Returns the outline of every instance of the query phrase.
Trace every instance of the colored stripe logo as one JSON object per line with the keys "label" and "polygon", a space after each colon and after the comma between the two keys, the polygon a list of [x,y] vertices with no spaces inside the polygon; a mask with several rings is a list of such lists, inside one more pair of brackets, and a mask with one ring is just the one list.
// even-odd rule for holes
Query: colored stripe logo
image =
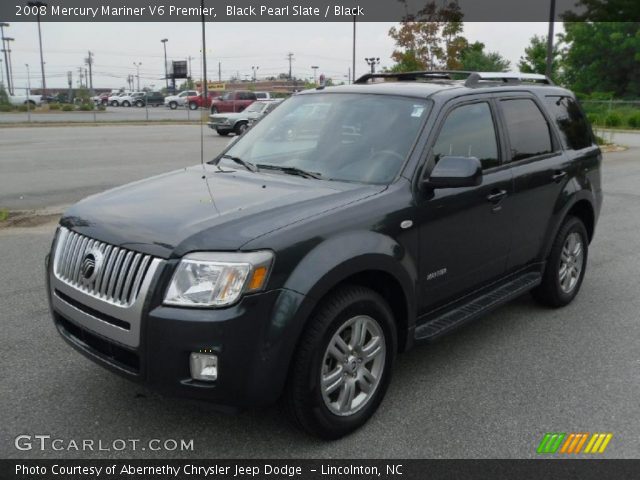
{"label": "colored stripe logo", "polygon": [[537,449],[537,454],[553,454],[557,453],[566,454],[577,454],[581,453],[588,454],[600,454],[604,453],[613,436],[613,433],[596,433],[592,434],[584,432],[576,433],[555,433],[551,432],[544,435]]}

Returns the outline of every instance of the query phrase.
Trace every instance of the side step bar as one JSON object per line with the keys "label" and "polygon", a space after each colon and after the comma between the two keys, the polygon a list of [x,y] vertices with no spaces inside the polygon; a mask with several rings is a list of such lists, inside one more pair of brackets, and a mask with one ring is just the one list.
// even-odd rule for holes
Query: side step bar
{"label": "side step bar", "polygon": [[481,316],[493,309],[519,296],[541,283],[542,275],[538,272],[529,272],[520,275],[505,283],[501,283],[495,288],[472,298],[466,303],[459,305],[440,314],[415,329],[415,341],[421,341],[430,340],[440,336],[447,332]]}

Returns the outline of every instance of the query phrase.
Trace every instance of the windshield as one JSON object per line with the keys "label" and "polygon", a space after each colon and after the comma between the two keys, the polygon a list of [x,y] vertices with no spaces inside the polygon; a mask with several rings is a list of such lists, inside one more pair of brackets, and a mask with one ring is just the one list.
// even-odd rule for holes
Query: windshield
{"label": "windshield", "polygon": [[261,112],[265,105],[265,103],[263,102],[253,102],[250,106],[245,109],[245,112]]}
{"label": "windshield", "polygon": [[395,178],[408,155],[429,110],[429,103],[425,100],[387,95],[319,93],[294,96],[283,103],[244,134],[226,153],[258,166],[292,167],[314,173],[326,179],[379,184],[389,183]]}

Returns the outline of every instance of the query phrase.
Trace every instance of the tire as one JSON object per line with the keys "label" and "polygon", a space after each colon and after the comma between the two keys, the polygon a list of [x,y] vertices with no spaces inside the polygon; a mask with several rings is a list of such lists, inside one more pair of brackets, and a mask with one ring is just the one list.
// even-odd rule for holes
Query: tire
{"label": "tire", "polygon": [[239,122],[234,128],[234,133],[239,136],[240,135],[242,135],[248,128],[248,123],[246,122]]}
{"label": "tire", "polygon": [[581,286],[585,273],[587,264],[589,239],[586,229],[582,221],[576,217],[570,216],[564,222],[557,234],[548,257],[541,284],[532,291],[533,297],[541,304],[555,308],[567,305],[575,298]]}
{"label": "tire", "polygon": [[131,105],[131,103],[130,102],[125,100],[124,102],[123,100],[122,106],[125,107],[130,107]]}
{"label": "tire", "polygon": [[117,107],[118,106],[118,102],[114,100],[114,101],[111,102],[111,106],[113,107]]}
{"label": "tire", "polygon": [[[367,422],[377,409],[387,390],[396,353],[397,337],[396,328],[392,312],[385,300],[374,291],[360,286],[347,286],[336,291],[323,300],[318,309],[309,320],[292,361],[283,399],[283,405],[289,417],[296,426],[323,439],[336,439],[351,433]],[[378,353],[369,360],[362,360],[364,354],[357,346],[352,351],[348,343],[371,349]],[[352,335],[354,325],[367,325],[361,342],[357,342]],[[332,384],[328,389],[323,388],[323,377],[328,377]],[[370,393],[362,389],[362,385],[369,385]],[[367,371],[371,380],[363,382]],[[374,338],[378,339],[378,345],[374,346]],[[343,398],[352,400],[341,403]],[[349,391],[353,392],[351,396],[346,396]],[[338,344],[338,335],[342,339]],[[337,346],[330,350],[330,345]]]}
{"label": "tire", "polygon": [[177,102],[173,101],[172,101],[168,103],[170,104],[169,105],[170,109],[174,110],[177,109],[178,105]]}
{"label": "tire", "polygon": [[144,106],[144,102],[140,100],[136,101],[135,105],[139,108],[143,107]]}
{"label": "tire", "polygon": [[108,104],[108,100],[103,100],[101,101],[102,105],[106,107]]}
{"label": "tire", "polygon": [[198,108],[198,107],[197,103],[193,102],[190,102],[189,105],[189,109],[192,110],[197,110]]}
{"label": "tire", "polygon": [[221,136],[228,136],[230,133],[230,131],[218,130],[215,131]]}
{"label": "tire", "polygon": [[218,112],[217,108],[215,107],[211,107],[210,112],[212,114],[217,114]]}

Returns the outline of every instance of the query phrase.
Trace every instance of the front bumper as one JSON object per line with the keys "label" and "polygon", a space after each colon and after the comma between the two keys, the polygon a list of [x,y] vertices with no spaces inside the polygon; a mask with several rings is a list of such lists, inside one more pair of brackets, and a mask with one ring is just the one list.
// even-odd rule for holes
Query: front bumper
{"label": "front bumper", "polygon": [[[283,388],[301,320],[296,313],[305,297],[291,290],[276,290],[246,296],[236,305],[221,309],[201,309],[168,307],[160,304],[165,283],[162,279],[170,277],[171,264],[166,262],[152,281],[141,312],[139,344],[134,348],[97,331],[91,324],[101,320],[102,312],[86,306],[82,300],[82,292],[66,294],[57,289],[59,281],[48,268],[47,278],[51,312],[56,329],[68,344],[98,364],[131,380],[149,385],[153,388],[169,395],[203,399],[222,406],[243,407],[267,405],[276,402]],[[214,382],[202,382],[191,379],[189,368],[189,354],[203,350],[212,351],[218,356],[218,379]]]}

